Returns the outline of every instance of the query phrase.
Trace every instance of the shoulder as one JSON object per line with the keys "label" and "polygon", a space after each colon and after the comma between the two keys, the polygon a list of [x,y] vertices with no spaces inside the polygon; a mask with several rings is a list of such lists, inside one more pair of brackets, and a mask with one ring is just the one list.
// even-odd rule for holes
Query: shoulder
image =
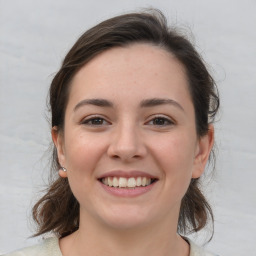
{"label": "shoulder", "polygon": [[53,237],[45,239],[42,243],[41,243],[37,245],[29,247],[10,253],[1,256],[62,256],[59,246],[59,243],[58,238],[54,237]]}
{"label": "shoulder", "polygon": [[186,238],[187,242],[188,241],[190,245],[190,256],[219,256],[215,254],[213,254],[205,250],[204,248],[200,247],[194,243],[194,242],[189,239]]}

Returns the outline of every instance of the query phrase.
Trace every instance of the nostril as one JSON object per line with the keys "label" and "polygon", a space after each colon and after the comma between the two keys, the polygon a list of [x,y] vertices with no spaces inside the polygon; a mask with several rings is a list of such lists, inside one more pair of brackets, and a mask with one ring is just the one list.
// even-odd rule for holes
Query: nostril
{"label": "nostril", "polygon": [[140,155],[126,156],[128,155],[122,156],[120,156],[116,154],[117,155],[112,155],[111,157],[115,159],[135,159],[133,158],[138,159],[140,158]]}

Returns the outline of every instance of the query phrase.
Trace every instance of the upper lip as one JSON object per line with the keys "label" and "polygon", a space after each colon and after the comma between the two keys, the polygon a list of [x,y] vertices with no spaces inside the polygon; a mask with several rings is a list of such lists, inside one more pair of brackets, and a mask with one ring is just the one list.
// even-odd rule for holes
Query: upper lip
{"label": "upper lip", "polygon": [[133,178],[142,177],[146,177],[152,179],[158,179],[157,177],[150,174],[142,171],[132,170],[127,171],[121,170],[114,170],[105,173],[98,178],[99,179],[101,179],[107,177],[121,177],[128,178],[135,177]]}

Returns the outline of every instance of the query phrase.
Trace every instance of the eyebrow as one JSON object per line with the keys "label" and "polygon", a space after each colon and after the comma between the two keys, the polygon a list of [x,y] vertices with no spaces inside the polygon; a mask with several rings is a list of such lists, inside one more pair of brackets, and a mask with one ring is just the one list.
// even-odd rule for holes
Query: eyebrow
{"label": "eyebrow", "polygon": [[79,108],[86,105],[92,105],[102,107],[113,107],[113,103],[105,99],[85,99],[81,101],[75,106],[74,111],[75,111]]}
{"label": "eyebrow", "polygon": [[[151,107],[168,104],[171,105],[173,105],[184,111],[183,107],[176,101],[171,99],[161,98],[153,98],[149,99],[141,100],[140,107],[144,108]],[[95,98],[97,99],[85,99],[81,101],[75,106],[74,111],[75,111],[79,108],[86,105],[92,105],[102,107],[113,107],[113,103],[105,99],[99,99]]]}
{"label": "eyebrow", "polygon": [[168,104],[173,105],[184,111],[184,108],[176,101],[171,99],[161,98],[154,98],[150,99],[146,99],[141,102],[140,106],[143,107],[153,107],[155,106]]}

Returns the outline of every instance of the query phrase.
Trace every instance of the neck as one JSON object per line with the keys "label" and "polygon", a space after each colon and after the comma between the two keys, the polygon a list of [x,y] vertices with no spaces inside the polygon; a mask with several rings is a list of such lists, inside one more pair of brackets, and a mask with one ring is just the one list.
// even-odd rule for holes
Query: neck
{"label": "neck", "polygon": [[137,255],[144,256],[153,256],[157,255],[166,256],[189,256],[189,246],[176,232],[177,227],[171,223],[162,221],[153,225],[145,225],[144,227],[140,227],[123,229],[113,229],[100,224],[96,221],[91,220],[84,222],[81,217],[79,230],[65,238],[61,239],[60,244],[63,255],[85,255],[96,256],[94,255],[115,256],[119,255],[126,256],[132,256]]}

